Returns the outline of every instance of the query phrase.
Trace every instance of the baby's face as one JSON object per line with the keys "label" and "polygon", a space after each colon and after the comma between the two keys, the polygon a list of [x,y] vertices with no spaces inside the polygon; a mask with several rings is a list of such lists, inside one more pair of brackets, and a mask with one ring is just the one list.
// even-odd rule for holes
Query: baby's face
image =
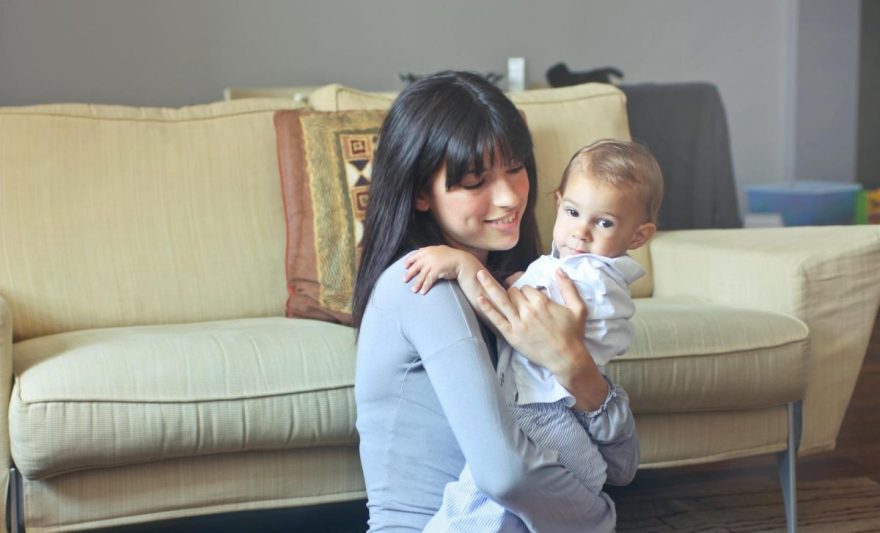
{"label": "baby's face", "polygon": [[599,180],[589,178],[581,172],[571,172],[564,193],[557,193],[557,214],[553,232],[554,241],[561,257],[584,253],[608,257],[618,257],[644,243],[643,232],[644,226],[649,225],[653,235],[653,224],[645,222],[645,207],[635,189],[628,187],[618,187]]}

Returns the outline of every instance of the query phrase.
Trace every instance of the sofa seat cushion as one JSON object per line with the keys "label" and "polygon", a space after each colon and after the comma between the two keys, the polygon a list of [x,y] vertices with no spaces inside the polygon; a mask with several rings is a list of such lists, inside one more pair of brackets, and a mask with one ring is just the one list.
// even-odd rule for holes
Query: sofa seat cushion
{"label": "sofa seat cushion", "polygon": [[352,328],[312,320],[265,318],[160,326],[148,326],[79,331],[36,338],[14,344],[15,383],[9,412],[12,453],[19,470],[29,479],[38,479],[69,471],[179,457],[231,452],[356,444],[353,386],[355,350]]}
{"label": "sofa seat cushion", "polygon": [[633,410],[637,414],[752,409],[782,405],[801,398],[805,389],[809,355],[807,326],[797,318],[784,314],[710,304],[691,298],[654,298],[635,299],[637,309],[633,320],[635,338],[629,352],[608,364],[608,375],[629,393]]}

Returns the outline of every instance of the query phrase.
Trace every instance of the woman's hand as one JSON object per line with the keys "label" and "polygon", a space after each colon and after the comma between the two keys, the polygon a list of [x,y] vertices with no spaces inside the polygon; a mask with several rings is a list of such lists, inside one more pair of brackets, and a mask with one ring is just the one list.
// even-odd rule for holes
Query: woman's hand
{"label": "woman's hand", "polygon": [[504,289],[487,273],[482,270],[476,274],[486,296],[479,296],[478,303],[482,312],[513,347],[537,364],[543,366],[552,372],[559,383],[569,391],[576,399],[575,407],[582,410],[595,410],[602,405],[608,393],[607,383],[599,372],[583,341],[586,308],[573,282],[559,269],[556,273],[564,305],[557,304],[537,289],[530,287]]}
{"label": "woman's hand", "polygon": [[508,288],[515,284],[524,274],[524,271],[518,271],[508,276],[504,281],[504,288]]}

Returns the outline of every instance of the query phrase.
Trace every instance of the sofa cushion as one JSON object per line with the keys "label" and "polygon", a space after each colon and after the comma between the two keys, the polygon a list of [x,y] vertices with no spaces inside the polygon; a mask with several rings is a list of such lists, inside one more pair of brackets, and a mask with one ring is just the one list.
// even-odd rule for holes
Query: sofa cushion
{"label": "sofa cushion", "polygon": [[272,117],[276,110],[301,106],[291,100],[257,99],[225,102],[174,109],[75,104],[59,104],[0,109],[0,267],[0,290],[11,307],[16,340],[85,328],[172,323],[282,315],[285,297],[283,268],[284,226]]}
{"label": "sofa cushion", "polygon": [[[509,93],[508,96],[525,115],[533,138],[538,176],[538,201],[536,214],[542,241],[548,250],[552,237],[552,228],[556,212],[553,192],[558,186],[563,171],[571,156],[581,147],[601,138],[630,139],[625,97],[621,91],[607,84],[585,84],[570,87],[533,90]],[[315,110],[332,111],[363,109],[384,110],[389,108],[396,95],[392,93],[370,93],[335,84],[318,88],[310,94],[309,103]],[[649,272],[632,286],[633,294],[638,297],[648,296],[652,293],[651,268],[647,247],[631,253]]]}
{"label": "sofa cushion", "polygon": [[[356,444],[353,386],[354,372],[354,331],[347,327],[313,320],[270,318],[177,325],[90,330],[44,337],[16,343],[15,383],[10,410],[10,430],[13,459],[27,478],[42,478],[69,471],[179,457],[229,452]],[[637,415],[752,409],[780,405],[802,397],[807,363],[807,328],[800,320],[782,314],[719,306],[690,299],[637,299],[636,339],[629,353],[608,364],[609,375],[629,392]]]}
{"label": "sofa cushion", "polygon": [[365,215],[373,151],[385,111],[316,112],[306,110],[278,111],[275,117],[278,156],[287,225],[286,269],[288,288],[287,317],[317,318],[351,325],[351,303]]}
{"label": "sofa cushion", "polygon": [[632,320],[636,336],[627,354],[612,361],[607,367],[609,376],[627,390],[632,400],[632,410],[638,414],[750,409],[780,405],[803,398],[808,367],[808,328],[802,321],[789,315],[710,304],[691,298],[656,298],[636,299],[636,313]]}
{"label": "sofa cushion", "polygon": [[312,320],[292,320],[281,317],[162,326],[133,327],[80,331],[37,338],[15,344],[15,381],[10,410],[10,431],[13,457],[20,471],[28,478],[42,478],[68,471],[214,453],[356,444],[355,411],[352,391],[354,371],[354,333],[350,328]]}
{"label": "sofa cushion", "polygon": [[398,93],[394,92],[373,92],[363,91],[338,84],[330,84],[313,89],[309,95],[309,104],[313,109],[321,111],[360,110],[387,110],[396,97]]}

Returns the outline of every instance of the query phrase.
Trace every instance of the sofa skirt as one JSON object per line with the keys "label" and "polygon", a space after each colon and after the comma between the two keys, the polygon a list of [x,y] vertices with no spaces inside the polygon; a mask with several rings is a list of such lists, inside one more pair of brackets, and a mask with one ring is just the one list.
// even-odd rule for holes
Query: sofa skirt
{"label": "sofa skirt", "polygon": [[23,479],[24,514],[25,528],[29,533],[77,531],[229,512],[285,508],[355,500],[366,496],[356,447],[323,447],[280,451],[224,454],[178,459],[120,467],[78,471],[42,480]]}
{"label": "sofa skirt", "polygon": [[[46,533],[110,527],[220,513],[306,506],[363,499],[366,495],[356,447],[323,447],[269,452],[253,452],[184,458],[130,466],[79,471],[40,480],[23,479],[25,527],[29,533]],[[683,466],[785,450],[787,431],[785,406],[759,410],[653,415],[637,415],[637,425],[642,444],[642,468]]]}

